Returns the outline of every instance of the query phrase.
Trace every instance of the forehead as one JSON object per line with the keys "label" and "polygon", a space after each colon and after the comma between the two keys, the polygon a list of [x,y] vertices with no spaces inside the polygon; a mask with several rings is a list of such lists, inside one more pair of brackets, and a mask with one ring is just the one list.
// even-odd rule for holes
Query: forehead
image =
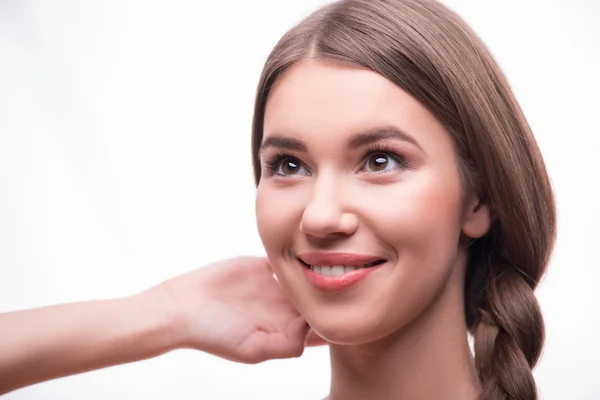
{"label": "forehead", "polygon": [[440,122],[423,106],[415,99],[403,90],[382,76],[370,70],[323,60],[309,60],[299,63],[278,78],[268,97],[265,113],[264,128],[264,137],[274,134],[283,134],[298,137],[308,142],[313,138],[326,139],[333,142],[358,132],[368,130],[375,125],[394,125],[411,134],[423,145],[433,141],[443,145],[449,138]]}

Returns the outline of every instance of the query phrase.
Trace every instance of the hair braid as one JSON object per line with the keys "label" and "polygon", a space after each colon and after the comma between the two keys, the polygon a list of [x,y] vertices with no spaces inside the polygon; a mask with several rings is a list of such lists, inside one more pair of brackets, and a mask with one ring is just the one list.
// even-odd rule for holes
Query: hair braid
{"label": "hair braid", "polygon": [[476,367],[482,383],[482,400],[516,399],[529,400],[537,399],[537,392],[532,370],[539,358],[543,346],[544,336],[543,321],[538,303],[532,289],[515,269],[509,266],[502,269],[491,281],[485,292],[478,311],[480,318],[473,329],[475,341]]}

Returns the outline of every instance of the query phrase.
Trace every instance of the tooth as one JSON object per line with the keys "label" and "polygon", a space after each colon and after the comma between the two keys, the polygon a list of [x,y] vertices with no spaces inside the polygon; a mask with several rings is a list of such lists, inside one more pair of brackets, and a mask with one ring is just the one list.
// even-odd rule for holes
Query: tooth
{"label": "tooth", "polygon": [[345,265],[344,270],[345,273],[350,272],[356,269],[355,268],[354,266],[346,266]]}
{"label": "tooth", "polygon": [[314,270],[317,274],[321,274],[321,266],[313,266]]}
{"label": "tooth", "polygon": [[343,274],[345,271],[344,266],[334,266],[332,267],[331,268],[331,276],[335,276]]}
{"label": "tooth", "polygon": [[331,276],[331,266],[321,266],[321,274],[325,276]]}

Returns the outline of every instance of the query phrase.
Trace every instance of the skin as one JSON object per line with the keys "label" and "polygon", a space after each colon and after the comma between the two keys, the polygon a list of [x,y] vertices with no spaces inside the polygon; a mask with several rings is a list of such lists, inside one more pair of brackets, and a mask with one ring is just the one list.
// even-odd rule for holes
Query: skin
{"label": "skin", "polygon": [[[488,207],[462,188],[451,140],[441,124],[413,98],[373,72],[321,62],[305,62],[290,70],[275,86],[268,101],[265,119],[265,144],[280,134],[303,142],[307,150],[294,152],[294,165],[287,162],[284,176],[269,173],[266,164],[257,193],[258,228],[270,260],[250,256],[225,260],[172,279],[156,287],[127,298],[60,305],[0,314],[0,395],[39,382],[114,365],[143,360],[179,348],[192,348],[237,362],[254,363],[277,358],[299,357],[306,346],[324,343],[315,331],[331,343],[332,382],[330,399],[473,399],[479,389],[467,343],[463,307],[463,283],[469,238],[481,237],[490,227]],[[311,250],[355,252],[384,258],[386,263],[358,286],[340,293],[326,294],[310,286],[294,255]],[[402,156],[408,164],[385,153],[365,155],[364,148],[347,149],[348,140],[356,134],[386,125],[404,130],[416,144],[392,138],[385,139],[387,150]],[[266,145],[260,157],[268,161],[278,149]],[[271,276],[274,270],[279,282]]]}
{"label": "skin", "polygon": [[115,365],[147,359],[178,348],[192,348],[234,361],[246,363],[255,363],[278,358],[300,357],[306,347],[324,344],[322,339],[310,331],[304,319],[292,305],[273,276],[267,259],[260,257],[239,257],[221,261],[174,278],[134,296],[117,299],[67,304],[0,314],[0,395],[30,385],[48,380]]}
{"label": "skin", "polygon": [[[306,60],[296,65],[279,78],[269,95],[265,112],[263,146],[261,150],[262,175],[258,187],[256,203],[258,229],[272,267],[287,296],[316,332],[330,342],[332,373],[330,400],[375,399],[456,399],[475,398],[480,390],[467,340],[464,310],[463,283],[468,256],[467,247],[469,240],[483,235],[490,227],[490,209],[464,188],[457,166],[453,142],[443,125],[417,100],[375,72],[322,60]],[[297,258],[300,253],[316,251],[347,252],[380,257],[388,261],[361,283],[341,292],[327,293],[312,286]],[[411,137],[413,142],[390,137],[364,147],[348,148],[353,136],[386,126],[396,127]],[[303,142],[306,151],[283,149],[290,157],[268,168],[282,148],[266,144],[279,136]],[[374,144],[384,145],[386,150],[365,154],[365,150]]]}

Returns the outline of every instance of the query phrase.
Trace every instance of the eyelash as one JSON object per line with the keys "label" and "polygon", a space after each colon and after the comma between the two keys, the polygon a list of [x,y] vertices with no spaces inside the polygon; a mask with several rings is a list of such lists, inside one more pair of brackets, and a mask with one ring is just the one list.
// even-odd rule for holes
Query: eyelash
{"label": "eyelash", "polygon": [[[282,161],[289,159],[297,160],[297,158],[290,154],[282,151],[275,154],[269,159],[264,161],[267,165],[267,169],[269,173],[269,176],[278,175],[278,170]],[[283,176],[285,175],[280,175]]]}
{"label": "eyelash", "polygon": [[[395,150],[388,146],[380,144],[376,144],[366,149],[362,158],[363,160],[361,170],[366,164],[370,156],[377,154],[384,154],[394,160],[400,166],[392,169],[379,171],[371,171],[370,173],[378,174],[385,173],[398,169],[409,169],[413,167],[405,158],[397,154]],[[282,151],[275,154],[267,160],[265,160],[269,174],[269,176],[278,175],[286,178],[288,175],[277,174],[282,162],[288,159],[295,160],[302,164],[298,158],[287,152]]]}

